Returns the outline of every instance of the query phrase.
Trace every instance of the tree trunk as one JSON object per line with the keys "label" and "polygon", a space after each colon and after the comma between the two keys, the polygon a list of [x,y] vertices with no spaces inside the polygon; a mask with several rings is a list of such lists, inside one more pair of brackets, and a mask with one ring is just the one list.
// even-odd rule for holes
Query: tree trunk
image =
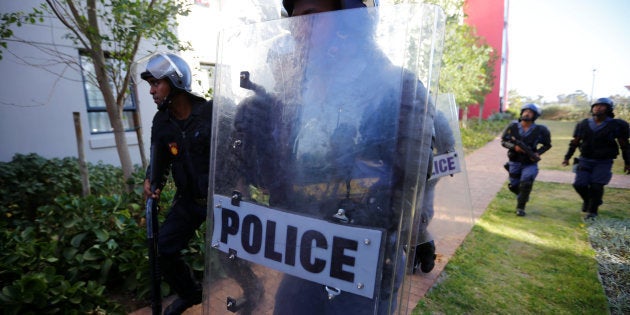
{"label": "tree trunk", "polygon": [[[144,144],[142,132],[142,128],[143,128],[142,124],[141,113],[137,108],[133,115],[134,119],[134,123],[136,127],[136,133],[143,169],[147,170],[148,164],[144,148]],[[133,92],[133,96],[135,100],[135,104],[139,104],[138,95],[138,91],[135,82],[132,86]]]}
{"label": "tree trunk", "polygon": [[468,106],[465,106],[463,110],[462,121],[462,125],[464,128],[467,127],[468,113]]}
{"label": "tree trunk", "polygon": [[484,108],[484,104],[479,104],[479,108],[478,123],[481,123],[483,120],[483,114]]}
{"label": "tree trunk", "polygon": [[[116,102],[106,67],[107,67],[104,52],[101,46],[102,42],[98,34],[100,34],[96,9],[95,0],[87,0],[88,10],[88,23],[91,29],[95,31],[94,35],[87,35],[91,46],[90,54],[93,60],[96,77],[97,82],[104,98],[108,115],[113,131],[117,150],[119,157],[124,178],[127,183],[127,191],[132,191],[134,187],[134,182],[129,180],[132,178],[133,168],[126,139],[124,127],[122,121],[122,116],[123,100],[120,105]],[[85,33],[90,34],[90,32]]]}
{"label": "tree trunk", "polygon": [[87,164],[85,158],[83,143],[83,136],[82,129],[79,112],[73,112],[73,117],[77,142],[78,154],[79,169],[82,185],[82,196],[84,197],[90,195],[90,191],[89,174]]}

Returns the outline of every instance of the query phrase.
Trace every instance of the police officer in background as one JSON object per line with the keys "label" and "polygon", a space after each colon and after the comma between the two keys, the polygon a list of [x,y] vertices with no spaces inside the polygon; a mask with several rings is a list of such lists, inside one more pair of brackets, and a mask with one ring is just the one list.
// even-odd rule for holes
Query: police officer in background
{"label": "police officer in background", "polygon": [[505,166],[509,173],[509,182],[508,187],[510,191],[517,195],[517,201],[516,214],[519,216],[525,216],[525,206],[529,199],[538,170],[537,162],[540,160],[540,156],[551,148],[551,137],[547,126],[536,124],[535,121],[543,112],[537,104],[529,103],[521,107],[520,118],[516,121],[512,121],[503,132],[502,137],[502,146],[508,149],[508,155],[509,161]]}
{"label": "police officer in background", "polygon": [[[191,84],[192,80],[190,68],[184,60],[178,56],[170,53],[157,53],[149,59],[146,69],[140,76],[150,84],[150,92],[159,109],[153,118],[151,134],[151,161],[144,184],[145,197],[158,198],[170,169],[177,189],[173,202],[164,222],[160,228],[158,248],[161,269],[165,280],[179,297],[165,309],[164,314],[181,314],[185,309],[202,302],[202,287],[195,279],[189,266],[183,261],[180,252],[187,247],[195,232],[206,218],[212,107],[212,103],[192,93]],[[150,174],[159,174],[155,179],[158,188],[155,192],[151,191]]]}
{"label": "police officer in background", "polygon": [[581,153],[577,163],[576,174],[573,187],[583,200],[582,211],[587,213],[584,219],[591,219],[598,216],[598,208],[603,202],[604,187],[612,177],[612,169],[613,161],[618,155],[620,150],[625,163],[624,170],[626,174],[630,174],[629,123],[621,119],[614,119],[614,102],[608,98],[599,98],[591,106],[592,117],[583,120],[576,125],[568,150],[562,163],[563,167],[569,165],[569,161],[578,146]]}

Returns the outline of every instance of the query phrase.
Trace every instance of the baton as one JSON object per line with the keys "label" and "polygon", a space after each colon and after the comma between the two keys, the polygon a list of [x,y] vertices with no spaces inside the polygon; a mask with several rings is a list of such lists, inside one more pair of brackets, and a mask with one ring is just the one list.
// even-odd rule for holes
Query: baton
{"label": "baton", "polygon": [[[158,200],[149,196],[147,199],[145,212],[147,231],[147,237],[149,253],[149,259],[151,283],[151,299],[152,315],[161,315],[162,311],[161,294],[161,277],[158,253],[158,234],[159,230],[158,211]],[[157,186],[157,178],[155,169],[157,169],[154,158],[155,158],[154,149],[152,144],[151,161],[152,163],[150,172],[151,193],[155,193]]]}

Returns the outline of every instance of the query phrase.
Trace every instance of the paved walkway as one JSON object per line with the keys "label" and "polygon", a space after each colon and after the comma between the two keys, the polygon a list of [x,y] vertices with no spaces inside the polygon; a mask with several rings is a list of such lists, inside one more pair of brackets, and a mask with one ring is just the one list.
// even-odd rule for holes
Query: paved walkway
{"label": "paved walkway", "polygon": [[[505,150],[500,143],[501,139],[497,138],[465,157],[471,196],[473,216],[475,220],[479,218],[507,180],[507,174],[503,166],[506,160],[505,155]],[[414,275],[411,290],[412,294],[408,307],[410,313],[417,303],[434,284],[448,261],[454,252],[464,239],[469,230],[464,232],[453,242],[442,242],[436,240],[438,259],[435,269],[428,274]],[[536,181],[572,184],[575,175],[570,171],[540,170]],[[630,175],[614,175],[608,187],[630,189]]]}
{"label": "paved walkway", "polygon": [[[472,206],[472,215],[471,222],[479,218],[507,180],[507,174],[503,167],[505,160],[505,149],[501,147],[499,139],[497,138],[465,157],[465,162],[470,192],[470,202]],[[434,285],[445,266],[461,244],[472,227],[472,223],[466,225],[467,228],[459,230],[455,233],[450,233],[448,238],[436,238],[437,257],[435,269],[427,274],[418,273],[412,276],[409,302],[407,307],[409,314],[430,288]],[[559,171],[541,170],[536,181],[562,183],[572,183],[574,174],[569,171]],[[623,188],[630,189],[630,175],[614,175],[608,187]],[[184,314],[191,315],[202,314],[201,305],[188,310]],[[149,308],[144,308],[131,314],[136,315],[147,315],[151,313]],[[166,299],[165,306],[169,304],[171,299]]]}

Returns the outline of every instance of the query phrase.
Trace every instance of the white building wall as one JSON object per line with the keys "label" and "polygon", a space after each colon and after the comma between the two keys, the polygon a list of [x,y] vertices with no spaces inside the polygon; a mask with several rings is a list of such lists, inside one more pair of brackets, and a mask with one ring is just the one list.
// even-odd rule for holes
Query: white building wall
{"label": "white building wall", "polygon": [[[12,40],[8,44],[8,49],[3,50],[3,58],[0,62],[0,72],[3,78],[0,88],[0,161],[10,161],[16,153],[24,154],[35,153],[47,158],[57,157],[78,156],[77,144],[73,119],[73,112],[80,112],[86,160],[95,163],[99,161],[116,165],[120,164],[112,134],[91,135],[88,121],[86,100],[81,72],[77,65],[79,60],[79,49],[70,41],[63,38],[68,31],[55,19],[51,18],[35,25],[26,24],[21,27],[13,27],[15,37],[31,43],[36,43],[38,47]],[[43,1],[25,0],[21,1],[0,1],[0,12],[29,12]],[[141,164],[135,132],[127,132],[129,145],[133,163]],[[141,102],[140,107],[144,126],[150,126],[153,110],[149,102]],[[69,60],[67,64],[58,63],[58,59],[51,56],[48,51],[53,51]],[[149,130],[145,130],[147,144]]]}
{"label": "white building wall", "polygon": [[[69,32],[56,18],[50,18],[41,23],[13,28],[15,37],[36,44],[45,50],[13,40],[8,43],[8,50],[3,49],[3,58],[0,62],[0,74],[2,78],[0,86],[0,161],[10,161],[16,153],[26,154],[35,153],[47,158],[78,156],[72,112],[80,112],[85,154],[88,161],[94,163],[101,161],[108,164],[120,165],[112,134],[90,135],[84,87],[80,69],[71,63],[78,63],[79,57],[78,47],[63,37]],[[180,18],[178,32],[181,40],[192,42],[192,50],[181,54],[193,70],[193,90],[202,93],[214,84],[199,71],[201,63],[212,64],[216,61],[217,34],[221,28],[280,17],[280,0],[190,0],[192,4],[190,16]],[[151,120],[156,111],[156,106],[149,94],[149,86],[141,81],[137,87],[143,139],[147,158],[149,153]],[[23,0],[19,1],[0,1],[0,12],[30,12],[44,1],[38,0]],[[133,163],[142,164],[135,132],[127,132],[127,138]],[[67,64],[51,63],[53,59],[46,50],[53,49],[72,60]],[[144,57],[149,51],[141,48],[138,58]]]}

